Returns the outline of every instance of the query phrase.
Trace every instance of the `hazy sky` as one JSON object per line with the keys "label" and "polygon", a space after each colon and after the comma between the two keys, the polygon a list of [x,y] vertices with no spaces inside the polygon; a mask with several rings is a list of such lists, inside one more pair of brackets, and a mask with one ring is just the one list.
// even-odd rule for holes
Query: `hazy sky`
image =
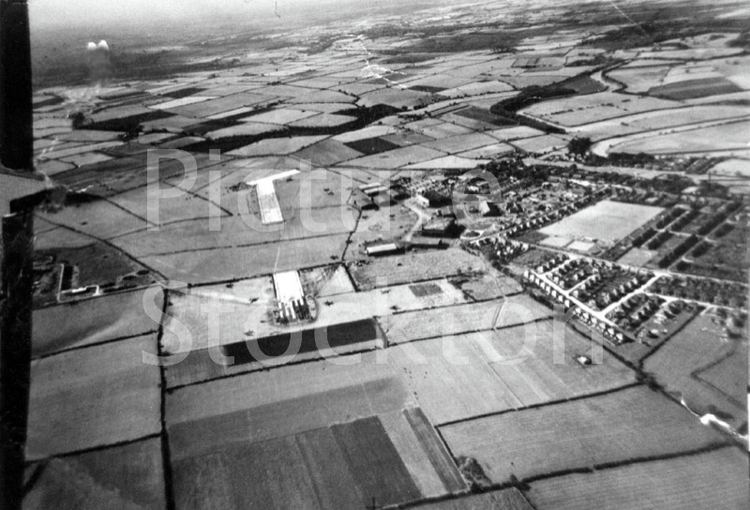
{"label": "hazy sky", "polygon": [[[29,0],[31,23],[38,26],[61,25],[102,24],[153,21],[165,22],[170,19],[197,18],[201,16],[211,16],[215,17],[227,15],[252,17],[272,13],[274,8],[274,0]],[[280,10],[292,8],[296,4],[309,3],[315,0],[278,0]]]}

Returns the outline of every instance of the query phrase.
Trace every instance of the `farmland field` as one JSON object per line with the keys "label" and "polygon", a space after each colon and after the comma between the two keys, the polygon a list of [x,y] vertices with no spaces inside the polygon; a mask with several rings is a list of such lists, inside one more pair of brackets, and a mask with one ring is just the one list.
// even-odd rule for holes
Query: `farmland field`
{"label": "farmland field", "polygon": [[[35,310],[33,316],[35,327],[33,333],[32,347],[34,356],[40,356],[59,351],[143,334],[157,330],[159,325],[157,321],[162,308],[163,293],[157,286],[149,289],[111,294],[84,301],[73,302]],[[76,316],[76,320],[67,320],[72,316]]]}
{"label": "farmland field", "polygon": [[533,510],[533,508],[524,496],[522,492],[515,488],[510,488],[486,493],[478,495],[465,496],[458,499],[442,501],[430,504],[428,508],[432,510],[483,510],[491,508],[493,509],[514,510]]}
{"label": "farmland field", "polygon": [[130,508],[136,505],[142,508],[162,508],[166,505],[164,483],[161,440],[156,438],[110,448],[53,459],[43,464],[32,464],[26,475],[31,478],[32,468],[41,469],[42,473],[25,497],[24,508],[35,510],[54,508],[62,510],[97,510],[103,508]]}
{"label": "farmland field", "polygon": [[356,285],[362,290],[399,284],[427,280],[442,276],[451,276],[470,273],[482,270],[484,266],[481,260],[465,251],[458,249],[449,249],[444,251],[428,252],[413,252],[401,255],[351,262],[349,268]]}
{"label": "farmland field", "polygon": [[[658,381],[665,385],[667,390],[680,395],[691,409],[700,414],[713,413],[721,416],[723,420],[738,426],[747,421],[745,388],[734,381],[744,381],[747,377],[747,338],[739,339],[726,338],[718,319],[709,312],[705,312],[696,318],[652,355],[645,360],[644,369],[655,375]],[[724,370],[728,372],[723,375],[719,373]]]}
{"label": "farmland field", "polygon": [[476,458],[493,481],[502,483],[508,481],[512,475],[524,479],[568,469],[588,468],[601,464],[623,461],[640,457],[671,454],[727,442],[721,434],[697,422],[684,408],[646,387],[636,387],[619,391],[611,394],[477,419],[441,427],[441,431],[454,454]]}
{"label": "farmland field", "polygon": [[427,338],[436,338],[442,336],[488,330],[494,327],[501,328],[536,321],[543,318],[551,317],[551,311],[526,296],[513,296],[503,302],[499,300],[480,303],[474,303],[430,310],[401,313],[380,319],[390,344],[397,344]]}
{"label": "farmland field", "polygon": [[[207,502],[215,503],[218,490],[224,508],[244,508],[272,504],[279,508],[356,508],[368,503],[374,498],[388,505],[419,499],[427,494],[438,495],[464,488],[455,466],[447,466],[452,462],[444,451],[436,457],[436,451],[429,446],[438,440],[434,432],[430,443],[419,425],[410,420],[420,412],[409,409],[404,411],[406,429],[394,429],[392,418],[387,422],[375,416],[328,427],[303,431],[294,435],[238,445],[231,441],[218,445],[209,452],[181,459],[176,464],[176,483],[180,508],[203,508]],[[436,463],[423,472],[414,476],[405,463],[411,460],[410,453]],[[399,450],[396,445],[405,446],[399,435],[419,439],[417,448],[410,451]],[[205,464],[223,468],[218,471],[229,476],[207,480],[204,468]],[[377,465],[382,470],[380,476],[371,476],[371,465]],[[430,483],[435,490],[426,493]],[[441,460],[447,468],[439,467]],[[236,484],[242,486],[238,492]]]}
{"label": "farmland field", "polygon": [[611,152],[661,154],[682,153],[702,153],[723,152],[728,153],[735,152],[740,155],[744,155],[748,150],[746,133],[750,127],[750,122],[730,122],[716,126],[651,137],[644,140],[625,141],[612,147]]}
{"label": "farmland field", "polygon": [[[230,247],[219,250],[189,251],[163,255],[146,256],[141,259],[146,265],[177,281],[192,282],[222,281],[267,274],[277,271],[304,268],[329,264],[333,261],[340,261],[349,235],[335,235],[327,237],[325,243],[310,243],[304,240],[297,240],[241,247]],[[253,265],[248,265],[247,260],[253,260]]]}
{"label": "farmland field", "polygon": [[682,510],[686,508],[707,508],[726,510],[735,510],[743,507],[748,500],[747,463],[746,456],[732,446],[714,451],[672,459],[640,463],[588,473],[571,474],[533,483],[527,496],[538,510],[641,510],[645,501],[657,508],[667,510]]}
{"label": "farmland field", "polygon": [[554,362],[553,346],[551,341],[552,323],[548,321],[530,325],[426,340],[389,347],[384,354],[388,360],[405,369],[420,405],[433,422],[438,425],[488,413],[494,413],[612,388],[632,382],[632,373],[617,361],[605,354],[602,365],[583,368],[574,361],[574,357],[581,354],[592,355],[591,344],[573,331],[562,326],[565,339],[565,355],[561,363]]}
{"label": "farmland field", "polygon": [[346,164],[355,167],[393,169],[434,159],[445,155],[444,152],[418,145],[408,147],[398,148],[375,154],[365,156],[348,161]]}
{"label": "farmland field", "polygon": [[605,200],[582,210],[556,223],[540,229],[541,234],[569,239],[588,238],[609,242],[614,242],[626,236],[659,214],[663,209],[658,207],[639,205]]}
{"label": "farmland field", "polygon": [[[213,249],[236,246],[265,245],[273,243],[344,234],[354,230],[356,223],[356,212],[348,207],[327,207],[306,212],[296,211],[297,216],[292,218],[285,217],[282,223],[265,224],[260,214],[221,218],[221,231],[210,227],[206,219],[184,221],[162,226],[158,231],[146,230],[119,237],[112,242],[132,255],[140,257],[206,249]],[[252,202],[254,197],[248,195],[248,200]],[[287,210],[290,215],[292,210]]]}
{"label": "farmland field", "polygon": [[326,136],[298,136],[300,137],[276,138],[268,138],[229,152],[230,155],[244,157],[276,155],[285,155],[293,153],[303,149],[308,146],[323,140]]}
{"label": "farmland field", "polygon": [[143,353],[156,354],[156,338],[154,334],[141,337],[89,348],[82,352],[72,351],[32,362],[32,383],[30,394],[29,432],[26,451],[28,460],[44,458],[48,456],[137,439],[156,433],[160,430],[159,404],[160,400],[159,371],[157,366],[144,363]]}
{"label": "farmland field", "polygon": [[604,119],[653,110],[670,108],[680,105],[673,101],[647,97],[635,97],[609,92],[603,92],[594,94],[541,102],[526,109],[522,113],[529,116],[538,118],[566,126],[579,126]]}

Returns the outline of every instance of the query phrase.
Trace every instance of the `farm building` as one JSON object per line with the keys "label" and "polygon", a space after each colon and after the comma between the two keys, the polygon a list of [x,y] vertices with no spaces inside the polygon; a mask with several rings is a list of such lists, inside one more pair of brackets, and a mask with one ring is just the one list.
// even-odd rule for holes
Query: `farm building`
{"label": "farm building", "polygon": [[395,243],[391,242],[385,243],[379,243],[371,244],[364,249],[368,256],[382,256],[395,254],[404,252],[404,248]]}

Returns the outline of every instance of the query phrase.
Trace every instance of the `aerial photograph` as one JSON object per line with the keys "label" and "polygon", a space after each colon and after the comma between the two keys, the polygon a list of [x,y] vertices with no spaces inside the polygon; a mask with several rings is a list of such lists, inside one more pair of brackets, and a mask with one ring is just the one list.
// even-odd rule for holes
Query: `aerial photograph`
{"label": "aerial photograph", "polygon": [[267,510],[738,510],[750,508],[748,445],[750,247],[750,4],[745,0],[44,0],[0,0],[0,500],[0,509],[15,510]]}

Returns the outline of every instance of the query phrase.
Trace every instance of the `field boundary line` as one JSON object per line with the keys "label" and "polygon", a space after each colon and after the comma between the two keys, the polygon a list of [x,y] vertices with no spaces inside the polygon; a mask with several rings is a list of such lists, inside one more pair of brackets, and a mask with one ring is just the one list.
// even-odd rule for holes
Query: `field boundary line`
{"label": "field boundary line", "polygon": [[102,197],[99,199],[119,209],[129,215],[151,226],[158,226],[158,225],[139,215],[119,204],[111,200],[111,197]]}
{"label": "field boundary line", "polygon": [[54,459],[61,459],[83,454],[101,451],[112,448],[126,446],[153,439],[159,438],[161,434],[160,432],[154,432],[137,438],[118,441],[111,443],[84,448],[67,452],[55,454],[32,460],[26,460],[25,462],[26,466],[39,463],[48,462]]}
{"label": "field boundary line", "polygon": [[170,394],[188,387],[204,384],[215,381],[222,380],[255,373],[269,372],[291,366],[301,365],[305,364],[324,361],[332,357],[336,358],[344,356],[363,354],[383,349],[382,347],[375,346],[364,349],[356,350],[332,356],[320,356],[308,359],[293,361],[287,363],[271,366],[262,366],[248,369],[248,370],[230,374],[226,374],[207,378],[202,380],[166,387],[166,393]]}
{"label": "field boundary line", "polygon": [[592,466],[566,469],[547,474],[534,476],[521,480],[511,480],[506,482],[496,483],[476,492],[471,492],[448,494],[384,507],[389,510],[415,508],[435,503],[449,501],[456,501],[477,495],[503,491],[514,488],[518,490],[531,507],[535,508],[524,494],[530,489],[530,484],[540,481],[575,474],[589,475],[601,471],[605,471],[633,465],[674,459],[699,455],[734,447],[730,444],[715,443],[701,448],[665,455],[641,457],[614,462],[603,463]]}
{"label": "field boundary line", "polygon": [[[166,416],[167,383],[165,366],[159,362],[160,388],[160,403],[159,416],[161,429],[159,434],[161,447],[162,463],[162,474],[164,481],[165,498],[167,510],[175,510],[176,504],[174,493],[173,478],[171,458],[171,454]],[[163,289],[163,303],[162,307],[161,320],[157,334],[156,343],[157,352],[160,357],[165,354],[162,344],[165,320],[168,316],[167,309],[169,305],[169,293],[168,289]]]}
{"label": "field boundary line", "polygon": [[538,409],[549,406],[560,405],[573,402],[605,396],[641,386],[645,386],[640,382],[636,382],[597,392],[574,396],[563,399],[558,399],[526,406],[485,413],[466,418],[444,422],[436,425],[436,428],[447,427],[463,423],[512,413]]}
{"label": "field boundary line", "polygon": [[727,448],[733,448],[737,446],[729,442],[715,442],[699,448],[666,454],[636,457],[619,461],[614,461],[577,468],[572,468],[534,476],[523,479],[521,483],[530,484],[540,481],[565,476],[571,474],[593,474],[598,471],[605,471],[638,464],[670,460],[680,458],[694,456],[721,450]]}
{"label": "field boundary line", "polygon": [[130,340],[159,333],[159,329],[154,329],[141,333],[123,336],[79,346],[75,346],[36,356],[32,356],[32,361],[40,361],[60,355],[95,347],[98,347],[124,341]]}
{"label": "field boundary line", "polygon": [[127,258],[139,265],[147,269],[152,273],[160,278],[164,281],[168,280],[164,274],[154,269],[145,263],[111,242],[107,239],[101,238],[66,225],[54,222],[46,218],[41,218],[49,223],[69,230],[78,234],[102,243],[122,254]]}
{"label": "field boundary line", "polygon": [[676,335],[682,332],[688,325],[693,323],[702,313],[698,313],[685,322],[663,341],[657,345],[643,356],[638,363],[638,367],[640,371],[643,371],[645,366],[646,361],[653,355],[655,354],[668,343],[672,341]]}
{"label": "field boundary line", "polygon": [[[467,331],[462,331],[446,335],[437,335],[409,340],[392,344],[392,346],[396,346],[400,345],[433,340],[455,336],[461,336],[479,333],[498,331],[530,325],[554,320],[554,317],[543,317],[532,321],[528,321],[514,324],[510,324],[506,326],[498,327],[483,328]],[[416,310],[413,311],[415,312],[437,310],[446,308],[448,307],[436,307],[436,308]]]}
{"label": "field boundary line", "polygon": [[34,310],[45,310],[61,306],[65,306],[67,305],[74,306],[81,303],[85,303],[91,301],[105,297],[137,292],[144,291],[150,287],[161,286],[161,282],[151,282],[153,283],[136,286],[131,288],[122,289],[95,296],[90,296],[75,300],[59,302],[52,304],[34,308]]}
{"label": "field boundary line", "polygon": [[166,252],[146,253],[137,256],[139,257],[167,257],[171,255],[181,255],[185,253],[200,253],[212,251],[227,250],[238,248],[252,248],[256,246],[267,246],[273,244],[291,243],[319,239],[323,239],[327,237],[340,237],[351,233],[347,231],[341,231],[328,234],[323,234],[305,237],[295,237],[287,239],[278,239],[271,241],[265,241],[258,243],[236,244],[232,244],[221,246],[212,246],[204,248],[194,248],[186,250],[178,250]]}
{"label": "field boundary line", "polygon": [[312,236],[273,240],[257,243],[235,244],[202,248],[197,248],[182,250],[177,250],[170,252],[161,252],[141,254],[137,257],[147,258],[145,257],[155,257],[177,255],[188,253],[197,253],[224,250],[230,249],[245,248],[303,241],[348,235],[351,231],[343,231],[336,233],[331,233]]}

